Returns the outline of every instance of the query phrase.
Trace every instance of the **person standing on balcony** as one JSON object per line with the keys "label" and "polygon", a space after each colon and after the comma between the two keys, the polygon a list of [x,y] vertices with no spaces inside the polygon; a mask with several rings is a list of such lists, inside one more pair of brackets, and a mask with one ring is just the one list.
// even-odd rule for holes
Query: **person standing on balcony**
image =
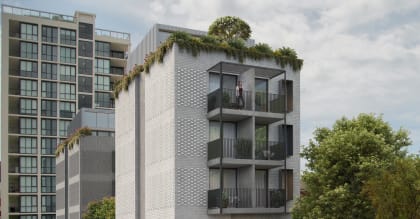
{"label": "person standing on balcony", "polygon": [[241,81],[238,81],[237,85],[236,86],[236,90],[235,94],[236,94],[237,105],[239,109],[242,109],[244,107],[243,90]]}

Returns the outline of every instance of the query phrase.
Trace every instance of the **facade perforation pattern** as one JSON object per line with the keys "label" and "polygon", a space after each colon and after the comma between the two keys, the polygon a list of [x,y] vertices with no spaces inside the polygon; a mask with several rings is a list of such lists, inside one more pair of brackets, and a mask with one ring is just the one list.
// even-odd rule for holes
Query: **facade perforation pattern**
{"label": "facade perforation pattern", "polygon": [[[177,119],[176,133],[177,139],[177,156],[192,157],[206,157],[207,155],[206,149],[207,147],[205,143],[207,140],[207,132],[206,134],[207,126],[207,122],[202,119],[183,118],[181,119]],[[191,135],[192,132],[195,135]]]}
{"label": "facade perforation pattern", "polygon": [[200,108],[206,106],[206,102],[207,82],[203,76],[203,72],[196,69],[178,67],[180,68],[176,68],[177,76],[177,105],[188,107]]}
{"label": "facade perforation pattern", "polygon": [[177,206],[186,206],[207,207],[207,191],[202,189],[207,187],[208,183],[207,168],[177,168],[176,173],[177,182],[176,195],[177,198],[176,202]]}

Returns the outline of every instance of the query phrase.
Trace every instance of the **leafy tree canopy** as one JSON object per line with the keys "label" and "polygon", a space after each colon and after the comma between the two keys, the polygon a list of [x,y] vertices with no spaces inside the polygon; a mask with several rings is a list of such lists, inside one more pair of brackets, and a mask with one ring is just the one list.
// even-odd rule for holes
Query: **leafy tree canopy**
{"label": "leafy tree canopy", "polygon": [[89,202],[88,205],[87,209],[84,213],[83,215],[83,219],[115,219],[115,198],[113,197],[106,197],[102,199],[102,200]]}
{"label": "leafy tree canopy", "polygon": [[375,209],[377,219],[388,218],[395,218],[420,219],[420,157],[406,157],[408,158],[397,159],[390,167],[382,169],[379,175],[372,178],[364,186],[363,191],[367,193]]}
{"label": "leafy tree canopy", "polygon": [[396,159],[403,157],[405,153],[402,148],[411,144],[406,130],[393,130],[388,123],[384,122],[381,116],[376,116],[372,114],[361,114],[357,117],[352,119],[343,118],[336,121],[332,128],[319,128],[315,130],[314,137],[304,149],[302,155],[307,161],[308,171],[304,172],[302,179],[306,186],[307,195],[297,200],[292,213],[294,218],[312,218],[339,219],[356,218],[360,219],[369,218],[374,218],[375,211],[367,195],[362,192],[363,185],[370,177],[376,175],[381,168],[388,166]]}
{"label": "leafy tree canopy", "polygon": [[249,39],[252,31],[251,31],[250,27],[246,22],[241,19],[237,17],[231,16],[224,16],[226,17],[221,17],[217,19],[210,25],[208,33],[209,35],[213,35],[218,37],[226,41],[234,39],[239,39],[239,38],[245,41]]}

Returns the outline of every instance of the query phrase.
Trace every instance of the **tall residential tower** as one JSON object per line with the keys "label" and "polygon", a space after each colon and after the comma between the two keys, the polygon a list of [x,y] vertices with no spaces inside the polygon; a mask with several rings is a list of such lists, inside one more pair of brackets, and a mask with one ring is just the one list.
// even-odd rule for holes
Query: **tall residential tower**
{"label": "tall residential tower", "polygon": [[95,28],[95,15],[78,11],[72,16],[2,5],[2,54],[1,77],[1,140],[2,180],[1,184],[2,216],[6,218],[37,219],[46,219],[55,218],[56,205],[55,150],[58,143],[67,136],[67,128],[78,110],[83,107],[88,108],[114,108],[112,92],[114,82],[123,75],[130,43],[130,34]]}

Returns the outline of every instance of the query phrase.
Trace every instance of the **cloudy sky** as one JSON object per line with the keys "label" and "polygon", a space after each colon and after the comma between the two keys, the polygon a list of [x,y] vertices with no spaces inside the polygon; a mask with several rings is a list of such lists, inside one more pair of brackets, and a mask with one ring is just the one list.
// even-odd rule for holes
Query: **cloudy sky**
{"label": "cloudy sky", "polygon": [[266,42],[274,48],[285,46],[293,47],[305,61],[301,74],[301,103],[302,133],[301,143],[306,145],[315,127],[330,126],[337,119],[343,116],[352,117],[362,112],[381,114],[396,129],[403,127],[409,130],[413,145],[408,150],[412,153],[420,154],[420,1],[412,0],[357,0],[347,1],[325,0],[256,0],[200,0],[158,0],[154,1],[134,0],[75,0],[71,1],[43,0],[2,0],[6,4],[71,15],[77,10],[96,13],[96,27],[132,33],[132,44],[136,45],[154,23],[161,23],[203,30],[207,30],[210,23],[218,17],[228,15],[239,16],[250,24],[253,31],[252,37],[258,42]]}

